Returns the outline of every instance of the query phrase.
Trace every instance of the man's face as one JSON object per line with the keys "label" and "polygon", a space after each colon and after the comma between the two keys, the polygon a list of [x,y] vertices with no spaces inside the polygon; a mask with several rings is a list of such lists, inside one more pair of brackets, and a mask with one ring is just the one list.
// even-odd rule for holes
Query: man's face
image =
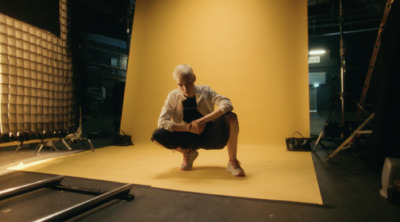
{"label": "man's face", "polygon": [[196,79],[197,78],[193,75],[184,75],[186,76],[182,76],[176,80],[178,87],[182,93],[185,97],[191,97],[195,96],[195,87],[194,83]]}

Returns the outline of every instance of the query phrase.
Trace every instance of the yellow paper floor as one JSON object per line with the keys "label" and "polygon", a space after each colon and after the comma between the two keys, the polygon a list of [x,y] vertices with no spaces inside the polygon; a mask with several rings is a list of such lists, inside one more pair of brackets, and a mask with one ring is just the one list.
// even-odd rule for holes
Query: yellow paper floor
{"label": "yellow paper floor", "polygon": [[241,178],[233,177],[226,171],[227,161],[227,150],[199,150],[199,156],[194,163],[193,171],[181,172],[178,167],[181,163],[182,157],[180,153],[167,150],[152,144],[139,144],[132,146],[112,146],[98,149],[94,152],[88,151],[29,164],[23,164],[9,169],[21,170],[63,175],[138,184],[167,189],[200,193],[250,198],[297,202],[316,204],[322,204],[322,200],[310,152],[287,152],[284,147],[269,147],[240,145],[238,156],[246,173],[246,177]]}

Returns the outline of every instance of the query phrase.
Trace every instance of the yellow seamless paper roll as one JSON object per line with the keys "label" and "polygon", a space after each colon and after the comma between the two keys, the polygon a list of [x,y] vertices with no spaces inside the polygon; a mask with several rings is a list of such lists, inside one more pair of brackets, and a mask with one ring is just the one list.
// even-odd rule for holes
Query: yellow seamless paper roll
{"label": "yellow seamless paper roll", "polygon": [[236,0],[229,1],[223,0],[190,1],[180,0],[163,1],[159,0],[139,1],[136,4],[125,94],[121,129],[132,136],[135,142],[150,142],[151,133],[157,126],[157,119],[168,92],[176,88],[171,73],[177,64],[186,63],[192,66],[197,76],[197,84],[208,84],[217,92],[226,96],[233,101],[234,111],[238,114],[240,126],[239,143],[275,145],[284,145],[284,138],[299,130],[305,136],[309,135],[308,71],[307,10],[307,0],[275,1],[253,0],[246,1]]}

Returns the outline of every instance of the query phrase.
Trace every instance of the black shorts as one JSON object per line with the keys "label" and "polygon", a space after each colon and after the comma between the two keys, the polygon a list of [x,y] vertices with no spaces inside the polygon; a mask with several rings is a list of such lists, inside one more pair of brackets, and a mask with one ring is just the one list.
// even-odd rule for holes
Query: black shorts
{"label": "black shorts", "polygon": [[201,148],[206,149],[221,149],[225,147],[229,139],[229,115],[236,114],[229,112],[214,121],[207,123],[205,129],[203,133],[199,135],[187,132],[171,132],[162,128],[156,129],[153,133],[151,140],[156,141],[160,144],[169,149],[174,149],[178,148],[187,149],[197,149]]}

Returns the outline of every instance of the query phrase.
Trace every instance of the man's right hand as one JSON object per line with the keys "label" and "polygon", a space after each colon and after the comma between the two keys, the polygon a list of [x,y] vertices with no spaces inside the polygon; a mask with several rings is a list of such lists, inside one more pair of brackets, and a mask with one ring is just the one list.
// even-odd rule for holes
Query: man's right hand
{"label": "man's right hand", "polygon": [[199,124],[195,121],[193,121],[187,125],[187,131],[189,131],[191,133],[198,134],[198,135],[202,133],[204,131],[205,125],[206,124]]}

